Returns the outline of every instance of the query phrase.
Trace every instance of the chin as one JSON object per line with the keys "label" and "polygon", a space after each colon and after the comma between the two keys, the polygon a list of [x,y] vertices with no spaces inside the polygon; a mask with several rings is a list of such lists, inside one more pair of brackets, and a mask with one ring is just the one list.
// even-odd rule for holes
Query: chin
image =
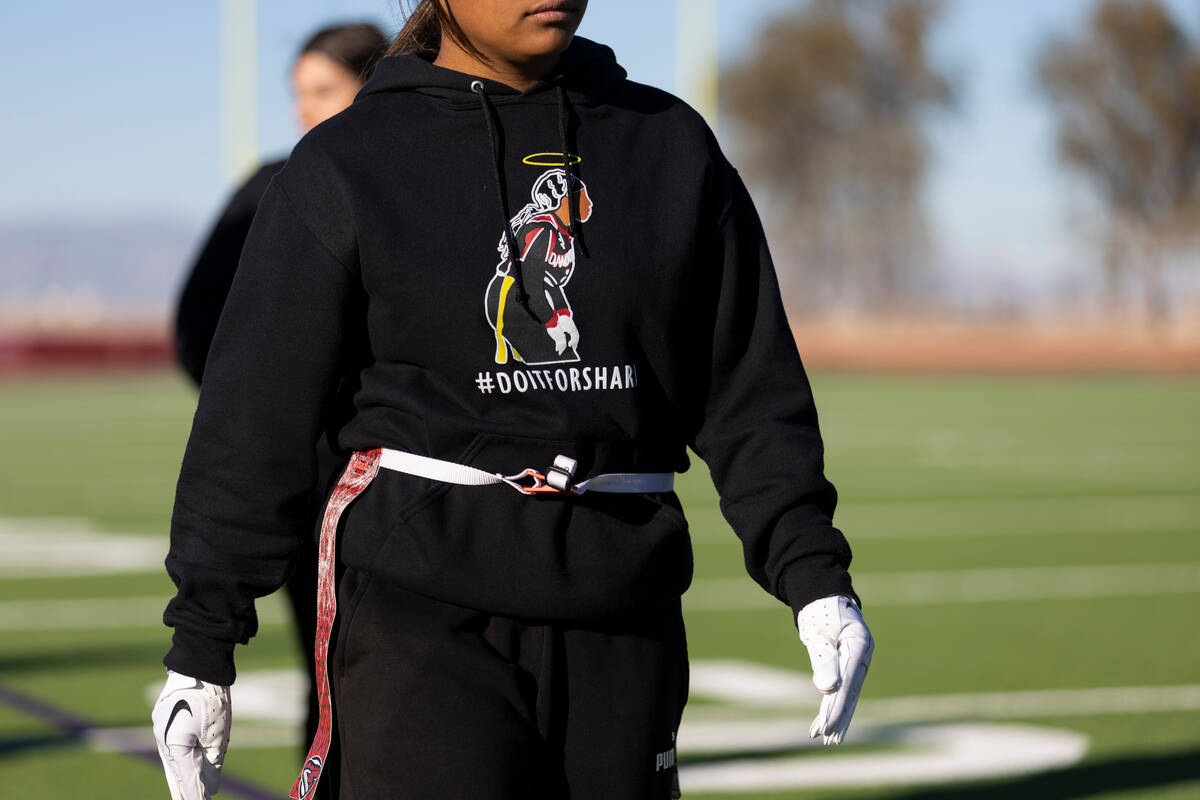
{"label": "chin", "polygon": [[567,49],[574,35],[575,25],[568,28],[563,28],[555,26],[542,26],[535,32],[531,32],[524,40],[524,49],[527,55],[531,59],[543,58],[549,56],[557,56]]}

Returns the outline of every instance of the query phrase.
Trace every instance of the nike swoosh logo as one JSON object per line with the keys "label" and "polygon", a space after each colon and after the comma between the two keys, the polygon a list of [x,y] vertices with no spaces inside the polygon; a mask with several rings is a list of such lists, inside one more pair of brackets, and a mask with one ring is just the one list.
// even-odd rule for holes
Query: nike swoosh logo
{"label": "nike swoosh logo", "polygon": [[175,705],[169,717],[163,733],[163,740],[166,741],[171,726],[178,713],[182,711],[187,711],[191,717],[192,712],[187,701],[180,699]]}

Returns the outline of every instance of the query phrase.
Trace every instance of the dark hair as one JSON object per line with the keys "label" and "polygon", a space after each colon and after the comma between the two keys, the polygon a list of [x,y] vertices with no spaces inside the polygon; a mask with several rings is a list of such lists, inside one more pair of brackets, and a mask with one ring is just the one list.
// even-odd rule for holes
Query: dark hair
{"label": "dark hair", "polygon": [[363,83],[369,77],[379,59],[384,55],[388,44],[387,39],[379,28],[369,23],[351,23],[327,27],[315,32],[305,43],[298,54],[319,53],[342,65]]}
{"label": "dark hair", "polygon": [[443,35],[447,35],[467,52],[486,62],[488,58],[472,44],[457,22],[447,0],[420,0],[414,4],[410,1],[411,10],[403,27],[397,35],[386,52],[388,56],[415,53],[431,58],[438,53]]}

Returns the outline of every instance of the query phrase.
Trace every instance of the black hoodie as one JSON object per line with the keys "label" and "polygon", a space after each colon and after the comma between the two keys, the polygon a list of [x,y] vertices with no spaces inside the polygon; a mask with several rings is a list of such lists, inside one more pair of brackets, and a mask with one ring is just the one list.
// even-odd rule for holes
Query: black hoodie
{"label": "black hoodie", "polygon": [[[608,48],[576,36],[554,77],[525,91],[440,68],[415,55],[385,58],[349,109],[315,128],[298,144],[259,206],[214,343],[178,483],[167,568],[179,589],[164,617],[175,630],[168,667],[217,684],[233,682],[233,646],[256,633],[254,600],[283,584],[308,523],[306,499],[314,478],[313,443],[331,414],[339,423],[338,442],[347,452],[386,446],[508,474],[549,465],[558,453],[578,459],[577,481],[602,472],[684,472],[689,444],[709,464],[725,515],[741,539],[750,576],[794,609],[828,594],[851,594],[849,546],[831,521],[837,493],[823,475],[823,449],[811,392],[785,317],[761,226],[744,187],[698,114],[670,94],[628,81]],[[535,620],[596,620],[675,602],[691,581],[692,561],[686,522],[674,494],[525,497],[506,486],[458,487],[385,470],[345,514],[340,556],[344,563],[442,601]],[[575,225],[564,223],[568,185],[575,195]]]}

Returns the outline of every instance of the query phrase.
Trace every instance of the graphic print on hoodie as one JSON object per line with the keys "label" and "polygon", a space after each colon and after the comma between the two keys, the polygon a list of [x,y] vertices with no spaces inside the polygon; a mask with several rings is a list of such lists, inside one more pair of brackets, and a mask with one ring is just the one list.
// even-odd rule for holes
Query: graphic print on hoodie
{"label": "graphic print on hoodie", "polygon": [[[486,291],[485,306],[488,322],[496,334],[496,364],[507,364],[511,355],[515,360],[531,365],[575,362],[581,360],[577,350],[580,334],[565,292],[576,265],[574,238],[570,229],[571,202],[568,193],[575,194],[579,222],[585,222],[590,218],[593,206],[585,184],[564,168],[544,171],[533,183],[530,201],[509,222],[520,252],[515,257],[509,252],[508,237],[502,233],[498,246],[500,261]],[[535,154],[541,156],[568,157],[560,154]],[[522,162],[533,163],[534,156],[527,156]],[[521,289],[529,293],[527,298],[520,298]]]}

